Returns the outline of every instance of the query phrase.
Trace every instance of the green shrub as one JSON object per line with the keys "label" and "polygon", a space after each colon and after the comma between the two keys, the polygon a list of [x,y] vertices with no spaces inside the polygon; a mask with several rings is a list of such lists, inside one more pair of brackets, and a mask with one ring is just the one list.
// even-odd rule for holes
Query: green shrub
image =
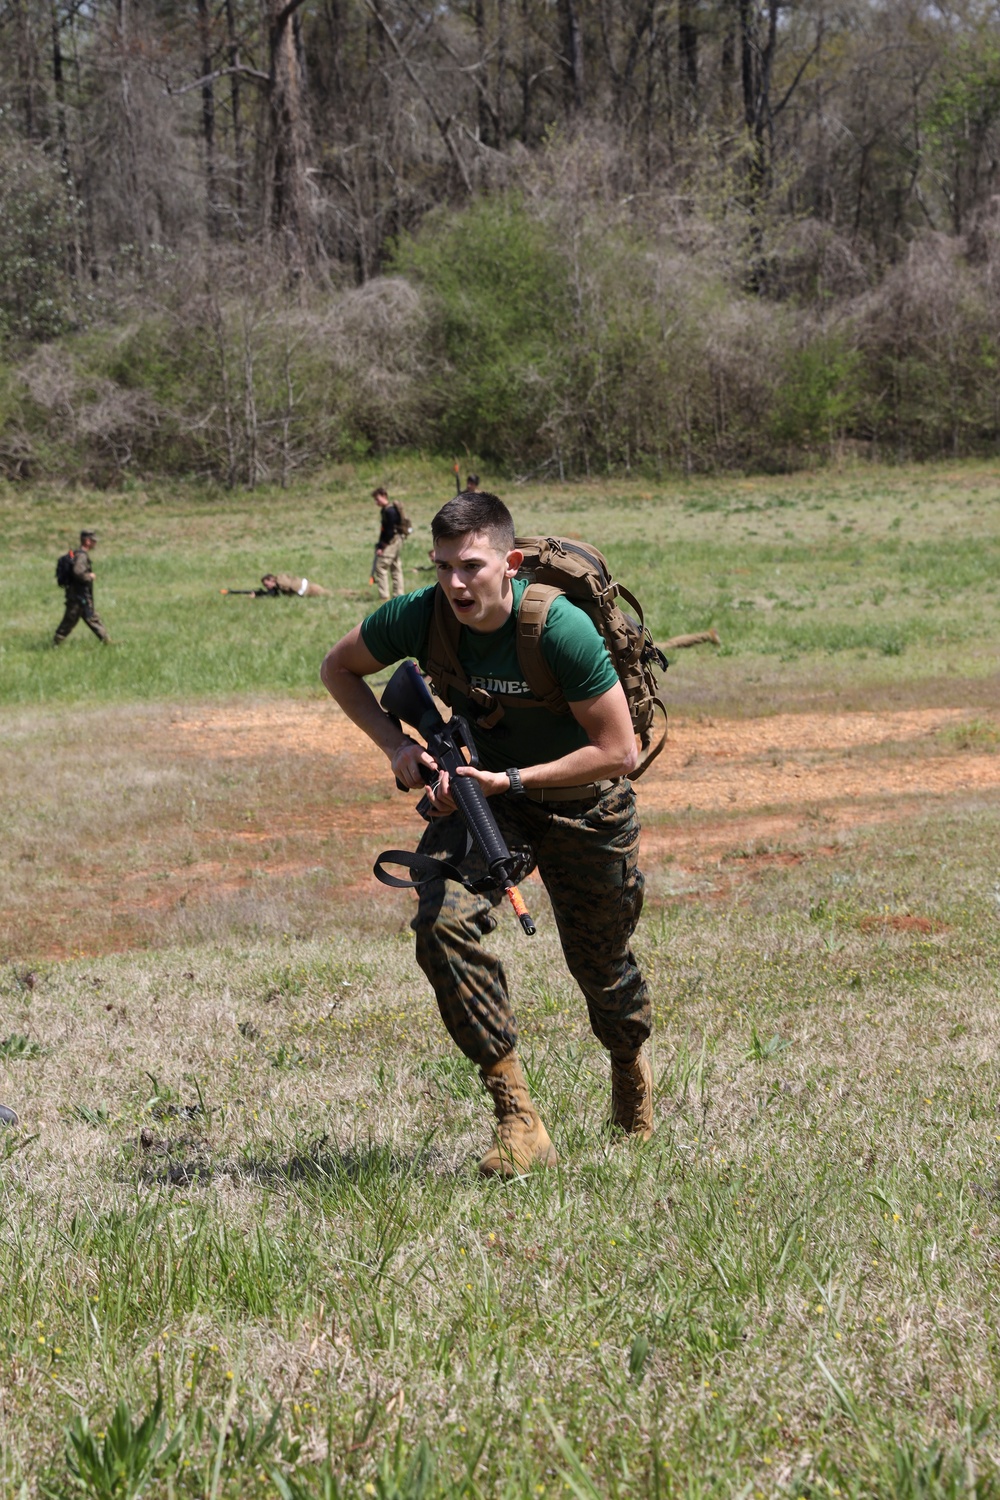
{"label": "green shrub", "polygon": [[432,382],[437,404],[437,440],[445,450],[469,447],[494,461],[523,463],[546,453],[544,431],[559,407],[567,376],[562,346],[573,317],[566,262],[548,228],[531,217],[516,198],[478,202],[461,215],[438,213],[427,220],[418,234],[401,241],[395,257],[396,269],[425,287],[430,297],[438,363]]}
{"label": "green shrub", "polygon": [[845,430],[855,415],[860,398],[860,357],[841,334],[821,332],[802,347],[789,353],[782,367],[771,423],[771,435],[777,443],[806,450],[833,443]]}

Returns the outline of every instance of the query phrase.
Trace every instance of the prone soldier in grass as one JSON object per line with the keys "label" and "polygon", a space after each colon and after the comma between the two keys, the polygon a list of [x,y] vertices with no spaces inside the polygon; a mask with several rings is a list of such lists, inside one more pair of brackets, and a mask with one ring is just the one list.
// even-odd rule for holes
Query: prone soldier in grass
{"label": "prone soldier in grass", "polygon": [[[523,679],[517,652],[517,611],[527,584],[516,576],[522,560],[509,510],[494,494],[463,492],[446,503],[431,522],[438,583],[386,602],[334,646],[323,662],[321,678],[338,704],[384,753],[399,784],[416,789],[432,774],[430,797],[435,814],[420,840],[418,853],[470,866],[476,855],[465,855],[465,831],[449,793],[448,775],[379,705],[364,678],[409,655],[427,668],[437,591],[458,621],[458,662],[472,688],[503,695],[503,717],[478,711],[474,700],[452,692],[453,707],[469,719],[481,766],[456,772],[478,780],[510,848],[524,852],[524,872],[536,867],[547,889],[568,968],[585,996],[592,1030],[610,1055],[611,1087],[610,1125],[626,1135],[648,1140],[653,1128],[652,1072],[644,1047],[652,1027],[647,987],[629,945],[642,908],[644,880],[638,866],[639,825],[629,773],[637,763],[636,745],[627,698],[602,637],[586,613],[561,595],[552,600],[541,636],[541,651],[569,706],[568,715],[548,711]],[[491,910],[503,897],[476,894],[454,880],[435,878],[420,885],[414,928],[417,959],[434,989],[442,1019],[457,1046],[477,1065],[496,1112],[495,1145],[479,1164],[483,1175],[509,1175],[556,1163],[556,1151],[532,1102],[517,1053],[518,1030],[503,965],[481,942],[497,924]]]}
{"label": "prone soldier in grass", "polygon": [[311,580],[284,573],[267,573],[261,577],[261,588],[248,590],[223,588],[219,591],[225,595],[244,595],[254,597],[330,597],[330,591]]}
{"label": "prone soldier in grass", "polygon": [[109,643],[110,637],[94,606],[93,595],[94,573],[90,554],[97,541],[97,533],[85,528],[80,533],[79,549],[64,554],[57,562],[57,580],[65,590],[65,608],[63,617],[55,632],[53,644],[60,647],[81,618],[103,644]]}

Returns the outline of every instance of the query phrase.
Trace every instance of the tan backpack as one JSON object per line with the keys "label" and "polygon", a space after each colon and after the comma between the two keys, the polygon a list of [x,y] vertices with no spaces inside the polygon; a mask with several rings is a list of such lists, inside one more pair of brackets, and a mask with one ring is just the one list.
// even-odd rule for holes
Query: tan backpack
{"label": "tan backpack", "polygon": [[396,534],[405,538],[412,535],[414,528],[412,522],[405,512],[402,505],[399,501],[393,501],[399,517]]}
{"label": "tan backpack", "polygon": [[[668,663],[644,625],[642,607],[631,593],[613,579],[604,555],[587,543],[562,538],[526,537],[514,541],[525,557],[517,577],[529,580],[517,610],[517,649],[520,668],[537,702],[489,692],[471,685],[457,657],[461,625],[438,586],[427,644],[427,673],[438,696],[451,707],[451,692],[456,691],[474,705],[476,724],[488,730],[501,720],[506,704],[542,708],[557,714],[568,714],[571,709],[541,653],[541,637],[552,600],[561,593],[587,612],[604,640],[625,692],[643,758],[631,777],[634,781],[660,753],[666,738],[666,712],[653,669],[666,670]],[[662,729],[654,745],[653,736],[657,711],[662,715]],[[621,610],[619,597],[632,607],[634,615]]]}

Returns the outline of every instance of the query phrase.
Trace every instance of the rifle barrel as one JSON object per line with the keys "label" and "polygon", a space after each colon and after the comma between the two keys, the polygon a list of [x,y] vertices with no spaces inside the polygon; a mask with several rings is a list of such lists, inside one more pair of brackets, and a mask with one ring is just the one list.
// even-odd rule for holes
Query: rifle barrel
{"label": "rifle barrel", "polygon": [[[462,752],[463,745],[469,752],[473,764],[477,763],[470,731],[464,720],[454,715],[449,723],[443,719],[429,690],[415,663],[407,661],[398,668],[382,693],[382,707],[396,718],[411,725],[423,736],[429,752],[439,767],[448,772],[451,796],[496,886],[504,890],[525,933],[530,936],[537,931],[511,875],[515,862],[481,787],[474,778],[456,774],[468,764]],[[433,772],[421,768],[426,780],[434,781]]]}

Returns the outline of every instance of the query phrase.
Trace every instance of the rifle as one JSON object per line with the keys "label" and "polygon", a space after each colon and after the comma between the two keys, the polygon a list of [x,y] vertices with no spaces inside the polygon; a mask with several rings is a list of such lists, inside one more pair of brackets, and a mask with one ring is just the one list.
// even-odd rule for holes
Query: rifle
{"label": "rifle", "polygon": [[242,590],[244,589],[232,589],[223,587],[219,590],[222,595],[257,595],[259,591],[254,589]]}
{"label": "rifle", "polygon": [[376,545],[375,551],[374,549],[370,576],[368,582],[369,586],[373,586],[375,582],[375,572],[378,556],[378,549]]}
{"label": "rifle", "polygon": [[[385,850],[375,863],[374,874],[384,884],[404,888],[416,887],[427,881],[443,877],[457,880],[472,892],[481,893],[503,889],[527,936],[537,931],[512,876],[516,865],[480,786],[473,778],[455,775],[457,769],[467,764],[478,766],[478,757],[468,724],[462,717],[453,713],[449,721],[444,721],[415,662],[406,661],[396,669],[382,693],[381,706],[394,718],[416,728],[439,767],[449,772],[449,792],[465,822],[468,838],[465,854],[474,846],[482,856],[490,874],[485,879],[470,881],[457,866],[427,855],[397,850]],[[423,872],[422,879],[404,880],[386,873],[381,867],[386,862],[403,866],[414,875]],[[425,795],[417,805],[417,812],[427,820],[431,814],[431,804]],[[421,774],[428,783],[436,778],[429,768],[421,766]],[[408,789],[397,780],[400,791]]]}
{"label": "rifle", "polygon": [[455,478],[456,494],[460,494],[462,491],[460,476],[461,471],[459,463],[457,459],[455,459],[453,465],[453,471]]}

